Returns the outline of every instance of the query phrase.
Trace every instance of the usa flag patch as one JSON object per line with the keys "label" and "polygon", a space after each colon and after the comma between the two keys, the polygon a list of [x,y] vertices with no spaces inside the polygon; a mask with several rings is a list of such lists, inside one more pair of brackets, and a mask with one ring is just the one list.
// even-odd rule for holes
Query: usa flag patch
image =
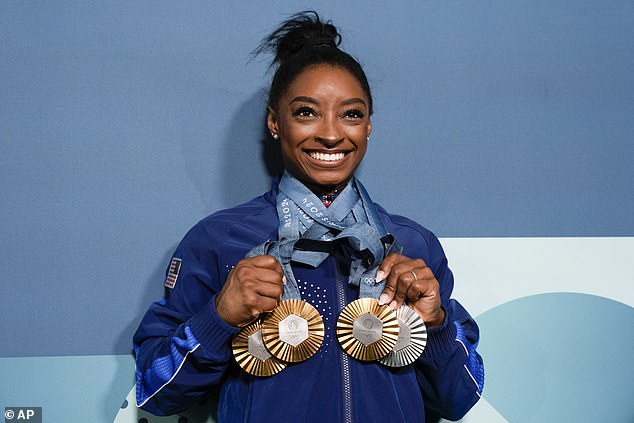
{"label": "usa flag patch", "polygon": [[174,288],[175,284],[176,284],[181,267],[182,259],[175,257],[173,257],[171,261],[166,279],[164,285],[170,289]]}

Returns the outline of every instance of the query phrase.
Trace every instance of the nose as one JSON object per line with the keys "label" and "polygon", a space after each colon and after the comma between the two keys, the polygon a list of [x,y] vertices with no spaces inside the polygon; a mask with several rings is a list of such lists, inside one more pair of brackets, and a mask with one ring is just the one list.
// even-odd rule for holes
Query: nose
{"label": "nose", "polygon": [[317,132],[316,136],[316,140],[326,147],[328,148],[332,148],[342,142],[344,137],[343,132],[340,126],[338,121],[337,116],[325,116],[320,125]]}

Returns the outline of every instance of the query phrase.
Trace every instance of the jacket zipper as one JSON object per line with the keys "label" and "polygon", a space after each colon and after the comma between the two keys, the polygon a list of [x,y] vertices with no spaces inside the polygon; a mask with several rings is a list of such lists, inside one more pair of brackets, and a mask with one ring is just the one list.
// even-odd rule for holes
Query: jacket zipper
{"label": "jacket zipper", "polygon": [[[342,349],[341,354],[342,368],[344,411],[344,418],[346,423],[352,423],[352,415],[351,392],[350,374],[349,357]],[[338,270],[338,263],[335,262],[335,271],[338,294],[339,312],[340,313],[346,305],[345,290],[345,285]]]}

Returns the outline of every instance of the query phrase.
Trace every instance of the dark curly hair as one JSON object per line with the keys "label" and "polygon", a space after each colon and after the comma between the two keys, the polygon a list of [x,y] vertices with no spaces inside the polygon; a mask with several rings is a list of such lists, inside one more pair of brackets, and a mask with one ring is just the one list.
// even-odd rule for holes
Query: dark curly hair
{"label": "dark curly hair", "polygon": [[278,28],[261,42],[254,52],[255,55],[267,52],[274,53],[274,58],[271,65],[278,65],[271,84],[268,101],[268,106],[275,109],[281,97],[295,79],[299,75],[308,67],[320,64],[326,64],[343,68],[350,72],[358,81],[368,98],[369,102],[369,114],[373,112],[371,91],[366,75],[358,61],[338,47],[341,42],[341,37],[336,28],[330,21],[323,22],[315,11],[305,11],[293,15],[282,23]]}

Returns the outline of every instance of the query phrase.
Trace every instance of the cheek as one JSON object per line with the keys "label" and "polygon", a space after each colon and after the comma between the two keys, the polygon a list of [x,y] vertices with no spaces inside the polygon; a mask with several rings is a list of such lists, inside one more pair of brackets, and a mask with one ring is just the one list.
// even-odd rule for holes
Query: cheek
{"label": "cheek", "polygon": [[361,149],[365,150],[367,146],[367,131],[365,127],[355,127],[349,129],[346,134],[348,138],[352,140],[356,144],[357,148],[361,150]]}
{"label": "cheek", "polygon": [[357,144],[358,152],[358,159],[359,163],[364,157],[366,153],[368,145],[367,136],[365,132],[363,132]]}
{"label": "cheek", "polygon": [[294,124],[290,124],[285,127],[283,131],[286,141],[293,146],[297,146],[304,140],[311,137],[315,133],[314,128],[310,125],[301,125],[296,123]]}
{"label": "cheek", "polygon": [[358,151],[359,152],[358,155],[357,162],[360,163],[363,159],[366,153],[367,149],[367,143],[365,143],[361,146],[359,146]]}
{"label": "cheek", "polygon": [[280,144],[282,157],[284,162],[287,167],[297,167],[297,163],[301,162],[301,154],[303,154],[297,143],[293,142],[287,138],[279,140],[282,143]]}

